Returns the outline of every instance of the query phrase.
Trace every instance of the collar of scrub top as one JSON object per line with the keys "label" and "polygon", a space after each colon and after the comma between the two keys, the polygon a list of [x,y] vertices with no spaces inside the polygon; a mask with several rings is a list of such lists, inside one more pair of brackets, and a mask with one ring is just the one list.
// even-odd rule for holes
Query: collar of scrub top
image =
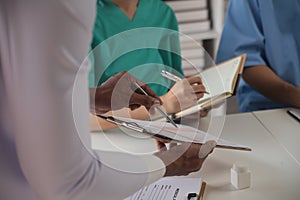
{"label": "collar of scrub top", "polygon": [[97,4],[103,7],[104,5],[102,1],[103,0],[97,0]]}

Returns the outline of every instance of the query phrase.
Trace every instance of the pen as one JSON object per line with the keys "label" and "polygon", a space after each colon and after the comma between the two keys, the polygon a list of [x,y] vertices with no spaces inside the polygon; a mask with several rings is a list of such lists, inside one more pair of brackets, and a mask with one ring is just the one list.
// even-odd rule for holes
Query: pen
{"label": "pen", "polygon": [[113,117],[114,116],[108,116],[104,114],[98,114],[100,115],[96,115],[99,117],[117,125],[122,126],[135,131],[139,132],[143,132],[145,131],[144,129],[140,127],[135,124],[130,123],[128,122],[122,121]]}
{"label": "pen", "polygon": [[[157,109],[167,120],[168,121],[174,126],[177,128],[177,126],[173,120],[162,110],[160,106],[155,107],[157,108]],[[139,84],[135,82],[135,84],[139,90],[140,90],[147,96],[149,96],[146,92]]]}
{"label": "pen", "polygon": [[[161,74],[162,76],[171,80],[175,82],[182,80],[181,78],[167,71],[163,70],[162,69]],[[206,91],[204,93],[208,94],[210,93]]]}
{"label": "pen", "polygon": [[162,69],[161,74],[162,76],[171,80],[175,82],[182,80],[181,78],[175,75],[170,73],[170,72],[163,70]]}

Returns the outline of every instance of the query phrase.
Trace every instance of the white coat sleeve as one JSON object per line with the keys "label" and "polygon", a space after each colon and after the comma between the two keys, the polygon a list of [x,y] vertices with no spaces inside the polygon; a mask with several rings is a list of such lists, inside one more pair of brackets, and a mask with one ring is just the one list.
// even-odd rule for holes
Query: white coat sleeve
{"label": "white coat sleeve", "polygon": [[92,151],[89,145],[88,106],[88,79],[89,65],[87,61],[80,67],[88,52],[91,39],[96,9],[96,0],[91,0],[3,0],[1,4],[1,24],[6,27],[1,30],[1,50],[5,46],[6,51],[1,57],[3,74],[9,109],[11,113],[15,143],[20,164],[28,182],[40,200],[54,200],[83,199],[87,200],[100,199],[121,199],[131,194],[143,186],[163,176],[165,168],[161,160],[152,155],[141,157],[120,153]]}

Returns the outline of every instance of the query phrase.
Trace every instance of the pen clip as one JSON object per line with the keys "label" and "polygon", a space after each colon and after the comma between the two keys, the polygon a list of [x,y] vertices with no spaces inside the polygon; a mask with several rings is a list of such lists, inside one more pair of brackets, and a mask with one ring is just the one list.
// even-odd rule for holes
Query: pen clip
{"label": "pen clip", "polygon": [[181,78],[167,71],[163,70],[162,69],[161,74],[162,76],[171,80],[175,82],[182,80]]}

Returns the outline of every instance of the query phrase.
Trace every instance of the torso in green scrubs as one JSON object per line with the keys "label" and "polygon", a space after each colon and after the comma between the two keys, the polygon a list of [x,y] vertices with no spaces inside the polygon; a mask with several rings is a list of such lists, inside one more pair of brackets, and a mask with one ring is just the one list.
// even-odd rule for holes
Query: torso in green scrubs
{"label": "torso in green scrubs", "polygon": [[[100,69],[105,67],[100,64],[96,64],[94,65],[90,75],[90,86],[100,85],[110,77],[121,71],[127,71],[150,86],[153,91],[160,95],[162,95],[166,93],[173,83],[160,75],[161,70],[168,70],[182,77],[181,58],[177,55],[168,51],[151,48],[144,48],[129,52],[120,56],[105,68],[107,69]],[[134,17],[131,21],[122,10],[109,0],[104,0],[98,2],[96,24],[95,22],[94,33],[92,44],[92,50],[107,39],[118,34],[128,30],[132,30],[137,28],[152,27],[166,28],[177,31],[178,27],[177,21],[173,12],[167,5],[160,0],[140,0]],[[115,55],[117,51],[121,48],[120,43],[116,42],[103,48],[100,53],[94,55],[95,60],[103,60]],[[178,37],[177,36],[175,41],[170,39],[170,45],[174,49],[174,44],[178,50],[175,52],[180,52],[180,49]],[[129,40],[133,38],[128,38],[128,46],[133,45],[133,43]],[[146,38],[150,41],[151,41],[151,38]],[[163,38],[159,40],[165,40],[167,39]],[[101,72],[99,76],[99,71]]]}

